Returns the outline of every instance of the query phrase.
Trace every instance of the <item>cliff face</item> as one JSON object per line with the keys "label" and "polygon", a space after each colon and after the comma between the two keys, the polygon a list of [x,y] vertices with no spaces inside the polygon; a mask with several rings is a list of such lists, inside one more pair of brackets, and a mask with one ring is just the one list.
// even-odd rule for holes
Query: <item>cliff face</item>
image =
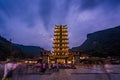
{"label": "cliff face", "polygon": [[45,49],[35,46],[26,46],[12,43],[4,38],[0,36],[0,60],[6,60],[6,58],[11,56],[11,55],[16,58],[22,59],[23,58],[27,58],[30,57],[28,58],[33,57],[39,55],[40,55],[40,51]]}
{"label": "cliff face", "polygon": [[95,32],[93,33],[91,33],[87,35],[87,39],[82,45],[78,47],[72,48],[74,50],[81,50],[81,49],[85,52],[91,55],[98,56],[120,56],[120,26],[117,26],[117,27],[104,30]]}

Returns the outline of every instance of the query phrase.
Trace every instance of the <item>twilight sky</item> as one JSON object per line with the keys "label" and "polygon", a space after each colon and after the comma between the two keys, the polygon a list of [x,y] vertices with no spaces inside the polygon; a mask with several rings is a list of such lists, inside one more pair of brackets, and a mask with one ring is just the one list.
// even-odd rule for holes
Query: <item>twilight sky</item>
{"label": "twilight sky", "polygon": [[12,42],[27,45],[31,45],[43,47],[45,49],[51,50],[53,45],[52,46],[53,38],[53,34],[54,28],[56,24],[65,24],[68,26],[69,36],[69,44],[70,48],[73,47],[81,45],[86,39],[86,34],[105,29],[114,27],[120,25],[120,0],[0,0],[0,35],[8,39],[8,41],[11,37],[12,41]]}

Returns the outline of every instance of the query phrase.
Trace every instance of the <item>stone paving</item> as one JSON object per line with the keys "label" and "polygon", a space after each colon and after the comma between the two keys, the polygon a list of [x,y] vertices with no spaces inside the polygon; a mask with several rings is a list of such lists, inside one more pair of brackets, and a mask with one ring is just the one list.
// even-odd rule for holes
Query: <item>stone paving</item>
{"label": "stone paving", "polygon": [[89,67],[81,66],[77,66],[76,65],[77,69],[60,69],[59,72],[51,72],[47,71],[46,73],[38,73],[22,74],[14,74],[14,80],[120,80],[119,78],[120,76],[120,65],[106,65],[108,66],[104,66],[104,68],[101,66],[95,66]]}

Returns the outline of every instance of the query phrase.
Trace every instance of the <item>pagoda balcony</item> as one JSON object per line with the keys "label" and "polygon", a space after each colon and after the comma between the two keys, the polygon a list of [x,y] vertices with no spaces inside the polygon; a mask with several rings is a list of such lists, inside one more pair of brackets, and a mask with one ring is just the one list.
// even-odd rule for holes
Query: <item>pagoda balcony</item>
{"label": "pagoda balcony", "polygon": [[68,45],[64,45],[66,46],[62,45],[61,48],[68,48]]}
{"label": "pagoda balcony", "polygon": [[60,44],[60,42],[53,42],[53,44]]}
{"label": "pagoda balcony", "polygon": [[62,44],[68,44],[70,42],[62,42]]}
{"label": "pagoda balcony", "polygon": [[68,44],[70,42],[53,42],[53,44]]}
{"label": "pagoda balcony", "polygon": [[60,38],[55,38],[52,40],[60,40]]}
{"label": "pagoda balcony", "polygon": [[62,29],[66,29],[67,31],[67,27],[62,27]]}
{"label": "pagoda balcony", "polygon": [[54,34],[54,36],[60,36],[60,34]]}
{"label": "pagoda balcony", "polygon": [[53,48],[60,48],[60,46],[55,46],[54,44]]}
{"label": "pagoda balcony", "polygon": [[62,30],[63,34],[64,32],[67,33],[67,30]]}
{"label": "pagoda balcony", "polygon": [[62,38],[62,40],[68,40],[68,38]]}
{"label": "pagoda balcony", "polygon": [[55,38],[54,36],[54,40],[68,40],[68,37],[62,36],[62,38],[56,36]]}
{"label": "pagoda balcony", "polygon": [[58,30],[55,30],[54,33],[60,33],[62,31]]}
{"label": "pagoda balcony", "polygon": [[61,48],[68,48],[68,45],[64,46],[62,44]]}
{"label": "pagoda balcony", "polygon": [[62,46],[53,45],[55,46],[52,48],[68,48],[68,45]]}
{"label": "pagoda balcony", "polygon": [[60,29],[60,27],[55,27],[55,31],[57,29]]}
{"label": "pagoda balcony", "polygon": [[62,36],[68,36],[68,34],[62,34]]}

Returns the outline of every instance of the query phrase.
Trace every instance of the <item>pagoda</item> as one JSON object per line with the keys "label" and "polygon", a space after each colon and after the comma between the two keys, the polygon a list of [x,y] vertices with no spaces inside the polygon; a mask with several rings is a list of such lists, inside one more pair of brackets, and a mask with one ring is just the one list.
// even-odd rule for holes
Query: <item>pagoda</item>
{"label": "pagoda", "polygon": [[53,56],[56,58],[56,62],[61,62],[65,63],[66,61],[67,56],[68,58],[68,52],[69,46],[68,37],[68,33],[66,25],[55,25],[54,35],[53,48]]}
{"label": "pagoda", "polygon": [[68,36],[67,25],[55,25],[54,31],[53,44],[53,48],[52,52],[50,51],[45,51],[47,50],[42,51],[42,58],[44,62],[49,63],[65,63],[70,64],[79,63],[79,52],[77,51],[69,51],[69,40]]}

